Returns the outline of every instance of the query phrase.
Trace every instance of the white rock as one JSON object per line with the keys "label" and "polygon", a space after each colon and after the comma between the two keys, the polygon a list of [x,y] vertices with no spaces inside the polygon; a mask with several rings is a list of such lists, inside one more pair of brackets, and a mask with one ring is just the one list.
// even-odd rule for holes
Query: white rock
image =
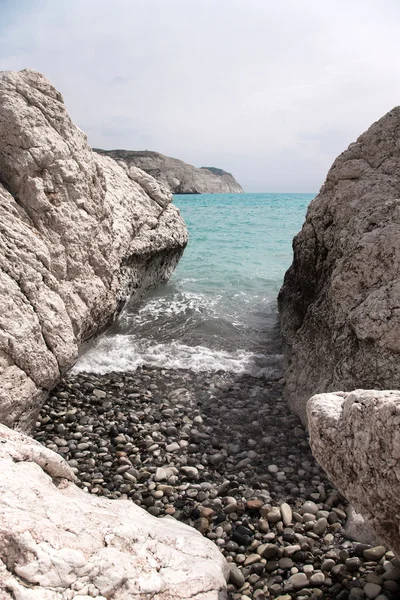
{"label": "white rock", "polygon": [[175,452],[181,449],[181,446],[176,442],[172,442],[171,444],[167,444],[164,449],[168,452]]}
{"label": "white rock", "polygon": [[286,503],[282,503],[280,507],[281,514],[282,516],[282,520],[284,525],[287,526],[292,522],[292,510],[290,506]]}
{"label": "white rock", "polygon": [[168,477],[168,475],[167,470],[162,467],[158,467],[156,470],[154,478],[156,482],[165,481]]}
{"label": "white rock", "polygon": [[399,467],[400,437],[399,433],[400,411],[400,391],[357,390],[350,393],[333,393],[316,395],[310,399],[307,405],[310,439],[313,454],[326,472],[329,478],[362,516],[367,524],[375,531],[378,540],[387,548],[392,549],[395,554],[400,554],[400,472]]}
{"label": "white rock", "polygon": [[26,70],[18,72],[0,72],[0,311],[0,421],[26,431],[35,421],[41,402],[63,373],[74,364],[81,344],[110,322],[132,292],[145,289],[168,279],[182,252],[187,240],[187,232],[178,210],[170,204],[173,195],[147,174],[137,169],[132,173],[109,158],[93,153],[87,143],[86,135],[73,124],[66,111],[61,94],[39,73]]}
{"label": "white rock", "polygon": [[0,425],[0,545],[5,562],[0,559],[0,598],[6,600],[57,600],[90,598],[97,594],[97,598],[142,600],[147,594],[156,600],[182,599],[217,600],[226,598],[227,564],[216,546],[195,530],[170,518],[156,519],[129,501],[118,500],[112,501],[85,493],[74,485],[74,475],[63,459],[30,438]]}

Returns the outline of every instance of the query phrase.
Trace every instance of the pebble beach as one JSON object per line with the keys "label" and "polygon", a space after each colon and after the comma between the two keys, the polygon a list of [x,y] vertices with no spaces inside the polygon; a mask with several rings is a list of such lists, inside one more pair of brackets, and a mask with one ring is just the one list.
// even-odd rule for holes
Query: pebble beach
{"label": "pebble beach", "polygon": [[114,499],[129,499],[156,517],[175,518],[195,528],[219,547],[229,564],[228,596],[230,600],[277,598],[281,600],[362,599],[393,600],[400,597],[400,561],[384,546],[371,547],[347,539],[344,530],[346,502],[328,480],[312,456],[305,430],[295,415],[291,414],[282,398],[282,382],[223,372],[210,373],[142,367],[133,372],[96,375],[89,373],[71,374],[59,384],[42,408],[35,435],[36,439],[65,458],[76,474],[80,486],[89,493]]}

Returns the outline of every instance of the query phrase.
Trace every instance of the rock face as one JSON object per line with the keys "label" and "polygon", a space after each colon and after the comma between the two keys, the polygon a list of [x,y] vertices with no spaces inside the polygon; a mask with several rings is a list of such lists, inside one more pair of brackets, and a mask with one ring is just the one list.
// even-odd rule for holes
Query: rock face
{"label": "rock face", "polygon": [[59,456],[28,437],[0,425],[0,597],[5,600],[71,600],[75,598],[85,599],[112,600],[151,598],[155,600],[226,600],[227,564],[216,546],[195,530],[171,518],[156,519],[130,501],[101,499],[84,492],[75,486],[73,473],[65,461]]}
{"label": "rock face", "polygon": [[24,430],[32,426],[41,402],[60,377],[76,360],[79,346],[101,328],[106,326],[131,293],[145,289],[167,279],[180,258],[187,241],[187,231],[177,209],[170,204],[172,197],[169,191],[140,169],[119,166],[112,160],[94,153],[87,145],[86,136],[70,121],[61,96],[41,74],[26,69],[24,72],[0,72],[0,422]]}
{"label": "rock face", "polygon": [[400,555],[400,391],[357,390],[350,393],[339,392],[316,395],[309,400],[307,408],[311,446],[315,457],[326,471],[328,476],[379,536],[386,547]]}
{"label": "rock face", "polygon": [[134,166],[142,169],[168,188],[175,194],[227,193],[242,193],[243,189],[230,173],[223,170],[212,167],[197,168],[182,161],[174,158],[168,157],[156,152],[145,151],[109,150],[93,149],[100,154],[111,157],[121,163],[125,163],[128,167]]}
{"label": "rock face", "polygon": [[286,275],[279,297],[279,305],[286,360],[286,397],[293,410],[305,421],[306,402],[313,394],[338,390],[353,390],[358,388],[389,389],[398,387],[400,370],[400,108],[395,108],[375,124],[336,159],[318,196],[311,202],[303,228],[294,240],[294,261]]}

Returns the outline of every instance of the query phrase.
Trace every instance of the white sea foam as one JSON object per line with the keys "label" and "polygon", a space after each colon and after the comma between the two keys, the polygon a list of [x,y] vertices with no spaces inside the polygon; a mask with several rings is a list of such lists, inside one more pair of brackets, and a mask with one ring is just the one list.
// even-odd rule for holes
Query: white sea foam
{"label": "white sea foam", "polygon": [[281,361],[283,357],[279,354],[266,355],[247,352],[239,350],[235,352],[229,352],[222,350],[212,350],[203,346],[190,346],[176,342],[156,344],[141,340],[129,335],[115,335],[111,337],[104,336],[99,338],[95,345],[82,355],[74,367],[73,372],[90,372],[100,374],[114,371],[123,372],[131,372],[144,365],[169,369],[186,369],[198,372],[214,372],[219,370],[241,374],[249,374],[255,377],[266,377],[270,379],[279,379],[282,375]]}
{"label": "white sea foam", "polygon": [[215,315],[215,308],[219,303],[222,297],[221,295],[210,296],[188,292],[180,292],[169,296],[157,297],[148,299],[146,303],[139,307],[135,306],[133,311],[128,309],[121,314],[119,321],[123,324],[138,324],[142,325],[148,322],[153,322],[159,318],[167,319],[165,318],[178,317],[187,314],[189,311],[194,314],[200,314],[206,312],[210,315]]}

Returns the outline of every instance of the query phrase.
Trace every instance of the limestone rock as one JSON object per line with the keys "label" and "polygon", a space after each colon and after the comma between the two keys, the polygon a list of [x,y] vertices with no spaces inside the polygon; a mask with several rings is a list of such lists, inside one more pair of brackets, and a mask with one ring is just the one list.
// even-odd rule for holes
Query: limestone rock
{"label": "limestone rock", "polygon": [[282,331],[285,347],[286,375],[286,396],[290,405],[304,421],[306,402],[313,394],[336,390],[373,389],[390,389],[398,387],[400,375],[400,228],[400,107],[397,107],[370,127],[363,135],[336,159],[318,196],[311,202],[303,228],[293,241],[294,259],[287,273],[279,298]]}
{"label": "limestone rock", "polygon": [[0,424],[0,546],[2,550],[0,562],[0,597],[5,600],[67,600],[96,597],[100,600],[136,599],[151,598],[155,600],[224,600],[226,596],[226,579],[229,573],[227,564],[215,545],[195,530],[171,518],[156,519],[130,501],[98,498],[81,490],[73,483],[74,475],[63,459],[30,438]]}
{"label": "limestone rock", "polygon": [[41,74],[30,70],[17,72],[0,72],[0,422],[27,431],[34,422],[41,402],[60,377],[76,360],[80,345],[109,323],[131,293],[141,291],[167,279],[180,258],[187,241],[187,231],[176,207],[171,204],[172,194],[147,174],[137,169],[123,168],[110,159],[91,152],[85,134],[74,125],[68,115],[61,96]]}
{"label": "limestone rock", "polygon": [[349,393],[340,392],[315,395],[308,402],[307,409],[311,446],[314,455],[332,481],[371,527],[385,547],[400,555],[400,391],[357,390]]}
{"label": "limestone rock", "polygon": [[243,189],[230,173],[214,167],[205,167],[197,168],[180,160],[166,156],[156,152],[145,151],[109,150],[93,149],[100,154],[111,157],[121,163],[127,164],[128,168],[137,167],[145,171],[169,189],[172,193],[179,194],[224,193],[242,193]]}

